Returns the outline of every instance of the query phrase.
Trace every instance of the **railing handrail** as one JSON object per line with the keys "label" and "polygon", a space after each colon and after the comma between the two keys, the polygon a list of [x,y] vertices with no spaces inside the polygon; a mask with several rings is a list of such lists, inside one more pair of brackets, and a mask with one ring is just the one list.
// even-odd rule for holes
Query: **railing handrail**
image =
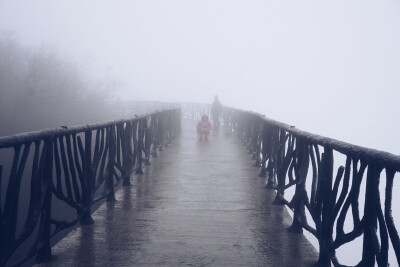
{"label": "railing handrail", "polygon": [[84,125],[80,125],[62,128],[64,126],[60,126],[60,128],[52,128],[44,130],[21,133],[9,136],[0,137],[0,149],[7,148],[39,140],[43,140],[52,137],[56,137],[64,135],[73,134],[99,129],[124,123],[138,121],[143,118],[153,115],[160,112],[177,109],[175,108],[166,108],[164,109],[158,110],[151,112],[134,116],[134,117],[127,119],[114,120],[110,120],[105,122],[96,123]]}
{"label": "railing handrail", "polygon": [[[225,107],[223,116],[225,129],[238,135],[256,161],[254,166],[261,167],[259,177],[267,177],[266,188],[277,190],[273,204],[288,206],[293,212],[293,223],[288,229],[291,232],[301,233],[304,229],[308,231],[319,241],[319,259],[315,266],[342,266],[336,256],[336,250],[358,238],[363,238],[362,258],[357,266],[389,266],[389,242],[391,242],[398,265],[400,261],[400,239],[392,213],[393,182],[400,169],[400,156],[386,152],[359,146],[307,132],[281,122],[270,119],[258,113],[233,108]],[[385,190],[381,195],[380,181],[386,178]],[[294,194],[288,198],[284,193],[294,189]],[[353,223],[353,228],[345,226],[346,222]],[[365,202],[362,209],[359,204],[360,199]],[[352,219],[346,220],[350,212]],[[384,195],[384,207],[381,199]],[[308,224],[309,220],[313,220],[313,224]]]}
{"label": "railing handrail", "polygon": [[319,145],[331,148],[337,151],[350,156],[355,159],[362,159],[368,162],[372,161],[376,161],[384,165],[393,169],[393,170],[400,171],[400,156],[384,151],[365,147],[349,143],[339,140],[308,132],[282,122],[271,119],[260,113],[249,111],[228,107],[234,110],[242,112],[246,112],[253,115],[258,116],[263,120],[268,123],[279,128],[284,130],[296,136],[304,138],[310,141]]}
{"label": "railing handrail", "polygon": [[[0,199],[4,199],[0,207],[0,266],[9,264],[19,266],[34,256],[39,263],[51,259],[50,239],[77,223],[92,224],[91,210],[95,204],[105,199],[115,201],[115,189],[121,182],[123,186],[131,185],[130,178],[132,173],[143,174],[143,165],[150,165],[150,157],[157,157],[157,151],[162,151],[180,132],[181,111],[179,107],[159,109],[130,118],[78,126],[24,133],[0,138],[0,149],[8,149],[0,160],[0,183],[7,186],[0,189]],[[60,207],[67,207],[77,212],[64,221],[52,207],[54,202]],[[13,258],[16,252],[24,245],[29,248],[26,254]],[[12,155],[12,161],[5,160],[5,169],[2,162],[6,155]],[[22,187],[27,188],[27,197],[21,198]],[[17,232],[16,224],[22,222],[23,228]],[[25,205],[26,209],[20,208]]]}

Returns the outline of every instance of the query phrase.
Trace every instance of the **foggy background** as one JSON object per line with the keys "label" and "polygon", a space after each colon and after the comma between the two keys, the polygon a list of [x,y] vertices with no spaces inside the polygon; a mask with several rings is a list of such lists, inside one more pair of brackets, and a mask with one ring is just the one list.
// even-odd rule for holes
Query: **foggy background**
{"label": "foggy background", "polygon": [[[159,1],[151,0],[140,1],[70,0],[61,1],[47,0],[0,0],[0,120],[3,132],[21,127],[12,123],[23,122],[23,130],[41,129],[50,125],[71,125],[109,119],[113,112],[106,102],[110,100],[140,100],[174,102],[196,102],[211,103],[214,95],[218,94],[222,104],[254,111],[304,130],[355,144],[400,154],[400,125],[399,121],[400,77],[400,1],[340,0],[328,2],[304,0],[269,1],[205,0],[200,1],[182,0]],[[23,121],[24,115],[33,121]]]}
{"label": "foggy background", "polygon": [[305,0],[301,1],[237,1],[233,0],[205,1],[134,1],[76,0],[60,1],[44,0],[38,1],[0,0],[0,29],[14,32],[18,41],[24,45],[35,47],[45,45],[55,48],[61,57],[74,61],[82,73],[94,80],[114,81],[115,97],[124,100],[146,100],[192,102],[211,102],[214,94],[218,94],[223,104],[255,111],[305,130],[364,146],[380,149],[400,155],[400,126],[398,121],[400,89],[400,2],[396,0],[379,1],[375,0],[326,2]]}

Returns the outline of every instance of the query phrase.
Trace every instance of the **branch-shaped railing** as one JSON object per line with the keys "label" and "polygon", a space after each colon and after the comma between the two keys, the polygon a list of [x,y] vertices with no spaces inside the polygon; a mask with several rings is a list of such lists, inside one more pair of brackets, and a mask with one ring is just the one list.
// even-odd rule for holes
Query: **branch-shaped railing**
{"label": "branch-shaped railing", "polygon": [[172,103],[149,101],[109,101],[108,104],[114,108],[116,118],[122,118],[128,116],[130,117],[136,114],[141,114],[155,111],[163,109],[176,108],[178,107],[181,108],[183,118],[200,119],[202,115],[206,114],[210,116],[211,104],[195,103]]}
{"label": "branch-shaped railing", "polygon": [[211,104],[195,103],[180,103],[182,104],[178,104],[182,111],[182,117],[184,118],[195,119],[200,120],[203,115],[207,115],[211,117],[210,113],[211,111]]}
{"label": "branch-shaped railing", "polygon": [[[40,262],[48,260],[51,256],[50,239],[62,231],[78,223],[85,224],[93,223],[91,216],[93,205],[105,198],[109,201],[114,201],[114,188],[122,181],[123,185],[129,185],[131,172],[142,173],[142,165],[150,162],[150,155],[157,156],[157,150],[161,150],[180,132],[180,108],[159,111],[129,119],[76,127],[55,129],[0,138],[0,266],[22,264],[34,256]],[[74,211],[74,218],[64,219],[63,215],[68,209]],[[29,246],[21,256],[15,257],[16,253],[21,246],[27,246],[27,242]],[[6,162],[11,154],[13,159],[7,166]]]}
{"label": "branch-shaped railing", "polygon": [[[41,262],[51,256],[50,239],[63,230],[79,222],[89,224],[93,222],[90,215],[93,205],[102,199],[114,200],[114,187],[121,182],[129,186],[131,172],[142,173],[142,164],[149,163],[150,155],[157,156],[157,150],[161,150],[177,135],[180,128],[180,109],[170,109],[149,114],[132,119],[67,129],[60,129],[0,138],[0,265],[12,264],[19,265],[34,256]],[[294,213],[292,226],[288,229],[293,232],[302,232],[304,228],[316,237],[319,243],[319,266],[342,266],[336,258],[336,249],[358,238],[363,238],[362,257],[358,266],[388,266],[389,241],[399,262],[400,256],[400,240],[392,215],[392,191],[395,174],[400,171],[400,157],[388,153],[361,147],[305,132],[255,113],[224,107],[223,119],[225,128],[239,136],[247,146],[255,161],[255,166],[261,166],[260,176],[268,176],[267,188],[276,189],[275,204],[288,206]],[[181,107],[183,117],[198,118],[210,112],[210,104],[173,104]],[[71,220],[55,218],[54,207],[63,205],[75,210],[76,216]],[[29,251],[15,261],[11,258],[27,239],[31,241]],[[379,189],[380,179],[384,171],[386,178],[385,204],[382,208]],[[334,159],[345,156],[345,164],[334,169]],[[8,167],[2,163],[8,152],[14,154]],[[363,215],[359,207],[359,201],[364,190],[365,195]],[[345,232],[345,220],[352,217],[352,229]],[[289,199],[285,198],[285,192],[294,187],[294,195]],[[307,211],[311,216],[313,226],[307,222]]]}
{"label": "branch-shaped railing", "polygon": [[[304,228],[317,238],[319,245],[319,259],[315,266],[342,266],[336,257],[336,250],[343,245],[352,241],[359,237],[363,239],[362,258],[357,266],[388,266],[389,239],[392,245],[399,265],[400,262],[400,240],[392,214],[392,191],[395,174],[400,171],[400,157],[389,153],[366,148],[305,132],[280,122],[272,120],[258,114],[227,107],[224,107],[224,124],[228,130],[237,134],[245,143],[256,161],[255,165],[261,167],[260,176],[268,176],[266,187],[276,189],[277,194],[274,203],[288,206],[293,212],[293,222],[289,230],[293,232],[301,232]],[[385,202],[383,207],[381,202],[379,187],[382,176],[386,178]],[[334,169],[334,159],[345,156],[345,164]],[[350,218],[350,212],[352,219],[352,230],[345,232],[345,218]],[[364,190],[365,194],[363,215],[360,215],[359,200]],[[294,187],[294,195],[289,199],[285,199],[285,191]],[[315,226],[311,226],[307,221],[307,211],[308,211]],[[311,178],[311,183],[306,180]]]}

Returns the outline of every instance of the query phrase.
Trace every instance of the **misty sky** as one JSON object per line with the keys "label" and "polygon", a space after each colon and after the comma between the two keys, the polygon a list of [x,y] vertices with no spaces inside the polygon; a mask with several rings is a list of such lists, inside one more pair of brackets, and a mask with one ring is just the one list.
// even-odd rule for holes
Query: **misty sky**
{"label": "misty sky", "polygon": [[362,0],[310,1],[288,0],[284,1],[244,0],[161,1],[149,0],[138,1],[70,0],[59,1],[51,0],[0,0],[0,29],[15,32],[19,41],[25,45],[50,45],[57,48],[60,54],[74,61],[94,78],[104,79],[108,77],[120,81],[118,94],[122,100],[149,100],[211,103],[214,94],[218,94],[224,104],[256,111],[305,130],[365,146],[376,148],[400,154],[400,125],[399,121],[400,77],[400,0]]}

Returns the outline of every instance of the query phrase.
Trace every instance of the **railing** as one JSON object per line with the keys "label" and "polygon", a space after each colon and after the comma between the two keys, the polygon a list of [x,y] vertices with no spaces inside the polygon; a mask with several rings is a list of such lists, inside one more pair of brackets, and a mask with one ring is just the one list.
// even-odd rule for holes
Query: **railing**
{"label": "railing", "polygon": [[[94,205],[105,197],[109,202],[114,200],[114,188],[122,181],[123,185],[129,185],[131,172],[142,173],[142,164],[150,164],[150,155],[157,156],[157,150],[161,150],[180,132],[180,109],[175,108],[151,113],[130,119],[77,127],[55,129],[0,138],[0,266],[22,264],[34,256],[40,262],[48,260],[51,256],[50,240],[54,236],[77,223],[92,224],[91,211]],[[15,256],[20,248],[24,247],[22,255]],[[5,164],[11,154],[13,159],[9,164]]]}
{"label": "railing", "polygon": [[127,116],[131,117],[136,114],[140,114],[152,112],[163,109],[176,108],[180,108],[182,112],[182,118],[200,119],[202,115],[206,114],[210,116],[211,104],[195,103],[168,103],[164,102],[144,101],[109,101],[108,104],[113,107],[116,118],[122,118]]}
{"label": "railing", "polygon": [[129,101],[113,100],[111,101],[107,101],[107,103],[111,108],[114,112],[114,117],[117,119],[126,118],[130,118],[135,115],[149,113],[158,111],[166,109],[177,108],[178,106],[177,104],[164,102],[150,101]]}
{"label": "railing", "polygon": [[[400,171],[400,157],[388,153],[353,145],[343,142],[302,131],[294,127],[267,118],[255,113],[224,107],[224,122],[227,129],[237,134],[246,143],[256,162],[255,166],[261,166],[260,176],[268,176],[268,182],[266,187],[276,189],[277,194],[274,203],[278,205],[287,205],[293,212],[293,222],[288,231],[301,232],[304,228],[317,238],[319,243],[319,259],[316,266],[342,266],[336,257],[336,249],[362,236],[363,240],[362,257],[358,266],[388,266],[389,239],[390,240],[397,259],[397,264],[400,264],[400,241],[392,214],[392,197],[393,181],[396,173]],[[384,170],[386,179],[385,204],[383,209],[381,202],[379,189],[380,180]],[[346,218],[351,207],[352,229],[346,233],[344,228]],[[359,200],[361,192],[365,189],[365,196],[363,216],[360,216]],[[334,162],[342,154],[345,158],[345,164],[335,169]],[[289,200],[285,198],[285,191],[294,187],[294,196]],[[315,227],[310,225],[307,221],[306,210],[308,211]],[[307,182],[307,178],[312,179],[311,183]]]}
{"label": "railing", "polygon": [[[131,119],[93,125],[52,130],[0,138],[0,265],[20,265],[35,255],[38,261],[45,261],[51,256],[50,239],[62,231],[78,223],[89,224],[93,222],[90,215],[94,204],[103,199],[114,201],[114,187],[120,184],[129,185],[131,172],[142,173],[142,164],[149,164],[150,154],[154,156],[179,133],[181,116],[196,119],[210,112],[210,104],[172,104],[178,108],[155,112]],[[268,177],[266,187],[277,190],[274,204],[288,206],[294,214],[290,232],[301,232],[305,229],[315,236],[319,243],[319,255],[318,266],[342,266],[336,257],[336,249],[359,238],[363,239],[362,257],[358,266],[387,266],[390,241],[399,264],[400,260],[400,241],[392,214],[392,193],[394,177],[400,170],[400,157],[388,153],[353,145],[302,131],[286,124],[269,119],[256,113],[224,107],[223,122],[225,129],[239,136],[253,155],[255,166],[261,166],[260,176]],[[386,178],[385,202],[382,208],[379,187],[382,176]],[[16,252],[29,242],[28,252],[21,257],[15,257]],[[65,220],[62,215],[69,210],[75,211],[73,219]],[[284,193],[294,188],[294,196],[287,200]],[[340,161],[340,157],[344,157],[344,164],[335,169],[334,161]],[[345,224],[350,219],[352,224],[351,231],[345,231]],[[360,211],[360,201],[365,195],[364,210]],[[11,152],[13,160],[5,165],[5,160]],[[311,216],[312,223],[307,223],[307,214]]]}
{"label": "railing", "polygon": [[182,111],[182,117],[185,118],[196,119],[200,120],[203,115],[207,115],[210,117],[211,108],[211,104],[193,103],[180,103],[182,104],[178,104]]}

